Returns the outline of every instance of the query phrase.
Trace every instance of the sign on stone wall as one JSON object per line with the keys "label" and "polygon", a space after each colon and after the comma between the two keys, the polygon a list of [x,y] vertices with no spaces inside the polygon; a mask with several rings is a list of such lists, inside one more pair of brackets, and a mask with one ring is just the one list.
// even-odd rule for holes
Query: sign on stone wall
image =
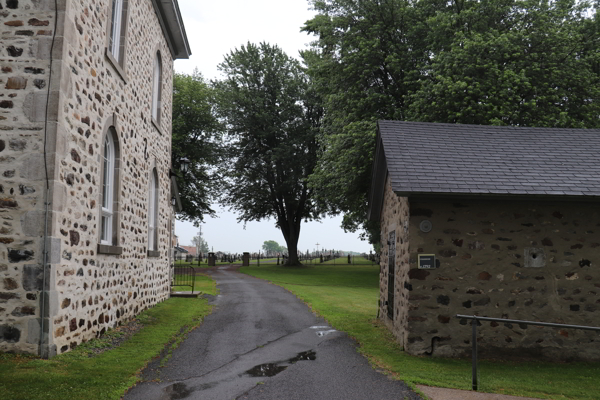
{"label": "sign on stone wall", "polygon": [[433,254],[419,254],[418,257],[418,269],[435,269],[436,267],[436,262],[435,255]]}

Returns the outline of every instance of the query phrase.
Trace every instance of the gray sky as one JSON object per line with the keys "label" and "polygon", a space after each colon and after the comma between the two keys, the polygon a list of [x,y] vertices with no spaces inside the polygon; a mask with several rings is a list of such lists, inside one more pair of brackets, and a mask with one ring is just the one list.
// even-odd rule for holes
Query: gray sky
{"label": "gray sky", "polygon": [[[298,57],[298,50],[306,48],[312,38],[299,30],[304,23],[314,15],[306,0],[226,0],[207,2],[200,2],[196,0],[178,0],[192,52],[190,60],[176,60],[175,71],[190,74],[196,68],[208,79],[220,78],[217,66],[223,59],[224,55],[248,42],[258,43],[264,41],[272,44],[276,44],[290,56]],[[285,241],[280,230],[276,229],[274,220],[247,223],[245,230],[243,224],[236,221],[236,215],[223,209],[218,209],[219,218],[207,218],[202,225],[203,236],[214,250],[236,253],[258,251],[265,240],[274,240],[285,247]],[[321,222],[302,223],[298,247],[300,251],[312,250],[324,248],[368,253],[371,248],[368,242],[359,240],[358,233],[345,233],[340,227],[341,217],[326,218]],[[198,231],[192,223],[177,221],[176,230],[180,245],[189,245],[193,236],[197,235]]]}

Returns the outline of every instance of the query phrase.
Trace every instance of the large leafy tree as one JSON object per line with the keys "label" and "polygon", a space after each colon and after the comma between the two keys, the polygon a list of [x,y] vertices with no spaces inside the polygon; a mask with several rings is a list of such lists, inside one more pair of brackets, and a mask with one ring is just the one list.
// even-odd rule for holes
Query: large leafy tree
{"label": "large leafy tree", "polygon": [[[183,211],[177,215],[181,220],[188,220],[198,223],[203,220],[204,215],[215,215],[210,203],[215,199],[216,185],[219,180],[217,170],[223,155],[223,148],[221,138],[222,126],[214,113],[215,103],[214,89],[205,81],[199,72],[195,71],[192,75],[174,74],[172,153],[172,165],[177,174],[177,182],[181,198]],[[179,171],[180,167],[180,160],[185,157],[190,161],[189,171],[185,175]]]}
{"label": "large leafy tree", "polygon": [[287,249],[283,246],[279,245],[277,241],[271,240],[267,240],[269,241],[264,241],[262,248],[265,252],[265,253],[269,255],[273,255],[279,253],[283,253],[287,251]]}
{"label": "large leafy tree", "polygon": [[308,187],[308,178],[313,172],[317,157],[316,135],[322,115],[321,109],[315,95],[309,90],[308,79],[298,61],[286,55],[280,48],[264,43],[257,45],[250,43],[227,54],[219,67],[225,78],[215,84],[219,94],[219,112],[226,122],[228,132],[230,136],[228,170],[226,175],[224,203],[240,214],[239,220],[245,222],[274,218],[277,227],[281,230],[289,250],[288,265],[298,264],[297,247],[302,220],[319,220],[322,211],[313,200],[314,190]]}
{"label": "large leafy tree", "polygon": [[199,252],[203,253],[207,253],[211,250],[207,242],[202,236],[198,235],[192,238],[192,244],[196,247]]}
{"label": "large leafy tree", "polygon": [[[473,3],[468,9],[461,12],[438,14],[429,21],[430,26],[444,26],[453,33],[447,48],[437,49],[437,54],[422,72],[422,86],[412,95],[407,118],[414,120],[440,122],[550,127],[593,128],[600,126],[600,77],[598,68],[600,41],[598,18],[592,19],[589,15],[589,4],[569,0],[547,1],[531,0],[511,1]],[[489,15],[482,26],[479,15]],[[460,29],[450,29],[460,19]]]}
{"label": "large leafy tree", "polygon": [[366,227],[373,243],[378,243],[377,226],[369,226],[366,219],[367,197],[370,184],[376,120],[381,119],[415,120],[440,122],[561,127],[599,127],[600,121],[599,17],[588,3],[574,0],[422,0],[415,2],[404,0],[309,0],[318,15],[305,23],[303,30],[316,36],[311,50],[303,53],[315,90],[323,97],[325,116],[319,140],[321,151],[311,182],[315,187],[320,187],[318,201],[326,203],[330,213],[345,213],[343,227],[350,230]]}

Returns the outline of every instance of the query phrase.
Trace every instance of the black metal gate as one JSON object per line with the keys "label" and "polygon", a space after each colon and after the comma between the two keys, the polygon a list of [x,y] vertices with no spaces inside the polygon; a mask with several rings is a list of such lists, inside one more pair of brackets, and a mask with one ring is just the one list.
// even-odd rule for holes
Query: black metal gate
{"label": "black metal gate", "polygon": [[389,318],[393,320],[394,314],[394,300],[395,278],[395,245],[396,241],[395,236],[395,231],[389,232],[388,245],[388,291],[387,310],[387,314]]}
{"label": "black metal gate", "polygon": [[[173,267],[173,272],[171,286],[173,291],[187,291],[191,290],[192,295],[194,293],[195,279],[195,269],[190,264],[180,265],[175,264]],[[187,288],[191,288],[188,290]]]}

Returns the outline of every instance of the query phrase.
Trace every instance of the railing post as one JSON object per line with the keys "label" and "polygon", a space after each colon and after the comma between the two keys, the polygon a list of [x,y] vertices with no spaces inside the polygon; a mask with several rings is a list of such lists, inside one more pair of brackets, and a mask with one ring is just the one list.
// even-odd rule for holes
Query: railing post
{"label": "railing post", "polygon": [[477,391],[477,323],[477,319],[473,319],[472,322],[472,390]]}

